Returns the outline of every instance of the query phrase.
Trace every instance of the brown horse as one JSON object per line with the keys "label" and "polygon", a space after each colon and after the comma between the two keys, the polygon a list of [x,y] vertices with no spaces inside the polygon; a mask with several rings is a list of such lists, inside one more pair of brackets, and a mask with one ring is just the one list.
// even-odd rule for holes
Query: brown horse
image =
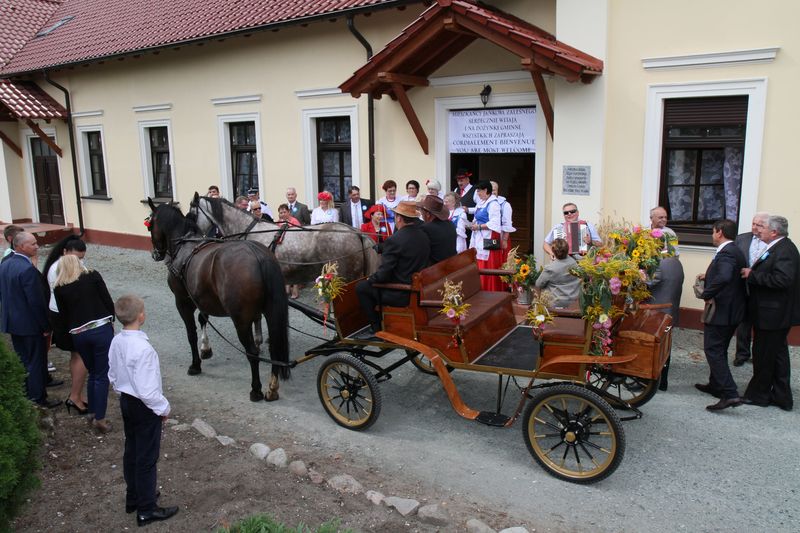
{"label": "brown horse", "polygon": [[244,348],[250,363],[252,376],[250,401],[264,400],[259,372],[259,349],[252,334],[254,324],[260,324],[262,314],[266,318],[269,336],[269,349],[272,365],[272,375],[266,395],[266,401],[278,400],[278,378],[288,379],[290,375],[288,340],[288,309],[283,276],[273,254],[261,244],[251,241],[216,242],[203,239],[195,224],[189,220],[174,206],[167,204],[156,206],[148,199],[152,211],[149,220],[149,227],[153,249],[152,255],[156,261],[165,260],[169,270],[168,284],[175,297],[176,306],[185,325],[192,352],[192,362],[187,374],[194,375],[202,372],[197,342],[197,331],[194,314],[198,309],[201,326],[205,327],[208,316],[227,316],[232,319],[240,342]]}

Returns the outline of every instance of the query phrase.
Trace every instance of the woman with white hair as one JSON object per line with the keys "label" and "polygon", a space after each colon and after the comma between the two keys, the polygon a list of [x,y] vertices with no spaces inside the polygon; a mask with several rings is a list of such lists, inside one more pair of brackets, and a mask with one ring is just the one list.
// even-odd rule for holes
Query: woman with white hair
{"label": "woman with white hair", "polygon": [[429,195],[435,195],[444,200],[444,194],[442,193],[442,189],[441,185],[439,181],[434,179],[426,181],[427,193]]}

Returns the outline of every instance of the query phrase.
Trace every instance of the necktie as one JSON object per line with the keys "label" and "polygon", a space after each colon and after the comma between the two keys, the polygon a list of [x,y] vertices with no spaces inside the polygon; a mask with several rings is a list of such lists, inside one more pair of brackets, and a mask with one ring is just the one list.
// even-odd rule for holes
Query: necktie
{"label": "necktie", "polygon": [[465,190],[462,186],[460,189],[460,191],[459,196],[463,197]]}
{"label": "necktie", "polygon": [[359,228],[360,227],[359,212],[359,203],[351,203],[352,207],[352,223],[353,227]]}
{"label": "necktie", "polygon": [[756,262],[763,252],[766,247],[762,241],[754,239],[750,249],[750,261],[749,265],[752,266]]}

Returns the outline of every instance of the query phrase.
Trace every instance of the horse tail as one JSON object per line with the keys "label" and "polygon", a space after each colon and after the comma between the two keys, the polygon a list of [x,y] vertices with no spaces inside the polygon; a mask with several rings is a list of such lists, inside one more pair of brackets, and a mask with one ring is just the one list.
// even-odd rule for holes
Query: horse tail
{"label": "horse tail", "polygon": [[375,243],[370,237],[362,234],[361,239],[363,254],[363,276],[367,277],[377,271],[380,265],[380,257],[374,248]]}
{"label": "horse tail", "polygon": [[[258,259],[264,292],[264,304],[263,313],[266,319],[268,328],[270,359],[284,363],[289,363],[288,316],[288,301],[285,289],[285,283],[279,264],[273,254],[265,250],[263,245],[254,241],[244,241],[254,248]],[[272,373],[283,380],[290,379],[290,366],[272,365]]]}

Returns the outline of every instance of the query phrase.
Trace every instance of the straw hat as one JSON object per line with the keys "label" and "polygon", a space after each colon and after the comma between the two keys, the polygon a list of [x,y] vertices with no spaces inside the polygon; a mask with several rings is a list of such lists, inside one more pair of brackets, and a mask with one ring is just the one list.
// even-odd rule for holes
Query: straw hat
{"label": "straw hat", "polygon": [[418,213],[415,206],[417,206],[416,202],[408,201],[401,201],[393,210],[396,214],[404,216],[411,218],[418,218]]}

